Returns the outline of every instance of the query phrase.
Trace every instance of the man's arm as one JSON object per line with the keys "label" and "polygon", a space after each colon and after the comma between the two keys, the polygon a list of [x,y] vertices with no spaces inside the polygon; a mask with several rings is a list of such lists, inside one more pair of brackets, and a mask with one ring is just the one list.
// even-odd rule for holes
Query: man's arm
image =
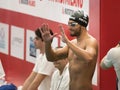
{"label": "man's arm", "polygon": [[79,59],[80,60],[85,60],[83,61],[89,62],[96,59],[98,54],[98,45],[96,39],[95,39],[92,37],[91,37],[85,41],[85,45],[86,43],[85,47],[86,46],[84,50],[84,48],[80,48],[80,46],[75,44],[68,39],[64,32],[64,30],[62,26],[60,26],[61,34],[64,42],[66,43],[69,48],[70,49],[74,52]]}
{"label": "man's arm", "polygon": [[49,61],[55,61],[61,59],[67,58],[68,54],[68,47],[66,46],[62,48],[56,50],[52,49],[51,45],[47,43],[45,43],[45,49],[46,53],[45,51],[48,62]]}
{"label": "man's arm", "polygon": [[[70,49],[74,52],[79,59],[79,60],[83,60],[87,62],[89,62],[97,58],[98,53],[98,49],[97,42],[95,39],[92,41],[85,41],[88,42],[86,46],[86,49],[82,48],[81,48],[73,43],[69,41],[66,42],[68,43],[66,43]],[[89,42],[90,42],[90,43],[89,44]]]}
{"label": "man's arm", "polygon": [[101,60],[100,65],[100,67],[105,70],[109,69],[110,68],[106,66],[104,62],[104,61],[106,57],[106,56]]}
{"label": "man's arm", "polygon": [[32,72],[29,76],[25,81],[23,84],[22,90],[27,90],[27,89],[30,85],[31,83],[34,79],[37,74],[37,73]]}
{"label": "man's arm", "polygon": [[113,60],[114,62],[116,55],[115,57],[116,53],[116,52],[114,48],[111,48],[103,58],[100,63],[100,67],[103,69],[107,69],[113,66]]}
{"label": "man's arm", "polygon": [[45,43],[45,50],[46,56],[49,62],[50,61],[55,61],[59,59],[67,58],[68,52],[68,47],[67,46],[59,50],[56,50],[56,51],[52,49],[52,48],[51,44],[53,39],[56,35],[56,34],[51,35],[49,30],[50,30],[47,24],[43,24],[41,28],[43,29],[40,29],[40,31],[42,35],[42,37]]}
{"label": "man's arm", "polygon": [[32,72],[29,77],[28,77],[23,85],[22,90],[37,90],[38,88],[38,87],[42,81],[46,76],[47,75],[40,74],[33,72]]}
{"label": "man's arm", "polygon": [[46,76],[47,75],[42,74],[38,74],[38,72],[36,76],[34,79],[31,83],[27,90],[38,90],[38,88],[39,86]]}
{"label": "man's arm", "polygon": [[[100,67],[103,69],[108,69],[113,66],[112,61],[112,60],[116,60],[114,59],[116,56],[116,52],[112,47],[103,58],[100,63]],[[120,42],[114,47],[115,48],[120,47]]]}

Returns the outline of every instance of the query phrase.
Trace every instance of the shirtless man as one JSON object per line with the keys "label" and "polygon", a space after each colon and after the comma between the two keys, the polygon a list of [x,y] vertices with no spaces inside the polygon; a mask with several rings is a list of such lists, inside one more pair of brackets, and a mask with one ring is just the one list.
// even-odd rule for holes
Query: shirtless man
{"label": "shirtless man", "polygon": [[47,59],[50,61],[54,61],[65,58],[68,58],[69,62],[70,81],[70,90],[93,90],[92,87],[92,79],[95,69],[98,53],[98,44],[95,38],[89,34],[87,30],[86,29],[89,20],[88,15],[87,15],[83,12],[85,11],[79,10],[75,12],[74,12],[69,19],[68,24],[68,26],[70,33],[71,36],[75,36],[76,38],[71,41],[70,41],[66,35],[62,26],[60,24],[60,29],[62,37],[63,42],[67,43],[66,44],[66,46],[59,50],[56,50],[56,51],[51,48],[51,41],[55,35],[50,35],[49,28],[47,24],[43,24],[42,26],[43,30],[40,30],[42,34],[42,36],[45,42],[45,48]]}

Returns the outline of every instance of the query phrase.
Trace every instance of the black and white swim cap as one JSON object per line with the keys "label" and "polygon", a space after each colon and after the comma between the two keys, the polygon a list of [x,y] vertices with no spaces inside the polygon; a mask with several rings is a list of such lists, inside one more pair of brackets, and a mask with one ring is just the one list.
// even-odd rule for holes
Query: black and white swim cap
{"label": "black and white swim cap", "polygon": [[89,20],[89,18],[87,14],[85,14],[83,10],[77,10],[79,11],[75,11],[71,16],[69,19],[70,20],[72,20],[85,27],[87,27]]}

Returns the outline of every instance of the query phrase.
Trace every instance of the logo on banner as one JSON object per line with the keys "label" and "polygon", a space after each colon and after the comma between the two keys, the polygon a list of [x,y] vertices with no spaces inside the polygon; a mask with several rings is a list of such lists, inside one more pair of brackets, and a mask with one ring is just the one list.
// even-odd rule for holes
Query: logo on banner
{"label": "logo on banner", "polygon": [[[66,5],[73,6],[78,8],[82,8],[83,4],[83,1],[85,0],[47,0],[49,1],[59,3]],[[39,0],[41,1],[43,0]]]}
{"label": "logo on banner", "polygon": [[74,13],[74,10],[68,8],[62,7],[62,14],[71,15]]}
{"label": "logo on banner", "polygon": [[34,38],[30,37],[30,38],[29,51],[30,51],[29,55],[33,57],[36,57],[36,49],[34,43]]}
{"label": "logo on banner", "polygon": [[20,0],[20,4],[23,4],[31,6],[35,6],[35,0]]}
{"label": "logo on banner", "polygon": [[[68,15],[72,15],[75,11],[74,12],[73,8],[67,7],[66,5],[70,6],[81,9],[83,6],[84,2],[83,1],[85,0],[47,0],[54,3],[58,3],[63,5],[62,8],[62,14]],[[39,0],[41,1],[43,0]]]}
{"label": "logo on banner", "polygon": [[19,47],[22,45],[23,40],[19,37],[13,37],[12,40],[12,45]]}
{"label": "logo on banner", "polygon": [[3,48],[4,50],[5,46],[5,33],[3,29],[5,28],[1,28],[0,31],[0,48]]}

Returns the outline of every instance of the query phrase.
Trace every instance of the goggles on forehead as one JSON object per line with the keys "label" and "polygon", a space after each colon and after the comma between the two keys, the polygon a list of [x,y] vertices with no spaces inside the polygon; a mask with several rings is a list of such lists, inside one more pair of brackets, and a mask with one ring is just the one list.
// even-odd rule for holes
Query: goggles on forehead
{"label": "goggles on forehead", "polygon": [[79,24],[76,22],[70,22],[69,21],[68,26],[71,26],[73,27]]}

